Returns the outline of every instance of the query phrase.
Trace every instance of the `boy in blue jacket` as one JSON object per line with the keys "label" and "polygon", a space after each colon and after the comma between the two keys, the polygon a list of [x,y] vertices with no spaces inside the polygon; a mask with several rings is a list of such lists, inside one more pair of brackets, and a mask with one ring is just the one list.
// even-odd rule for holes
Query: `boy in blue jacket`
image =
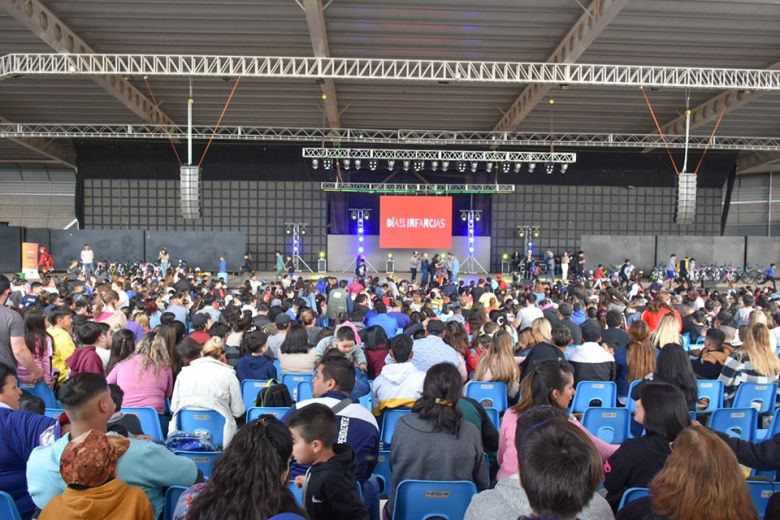
{"label": "boy in blue jacket", "polygon": [[248,328],[244,333],[241,342],[240,348],[242,355],[236,366],[236,374],[240,382],[246,379],[266,380],[277,379],[277,370],[273,365],[273,359],[268,353],[267,334],[257,327],[253,325]]}

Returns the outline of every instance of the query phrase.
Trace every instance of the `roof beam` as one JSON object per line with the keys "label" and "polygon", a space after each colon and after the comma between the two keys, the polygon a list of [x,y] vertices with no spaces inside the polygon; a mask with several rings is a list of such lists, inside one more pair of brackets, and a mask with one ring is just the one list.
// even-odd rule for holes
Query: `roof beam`
{"label": "roof beam", "polygon": [[[589,47],[627,4],[629,0],[593,0],[590,6],[578,19],[547,60],[548,63],[572,63],[579,59]],[[493,131],[514,131],[518,129],[521,123],[542,100],[552,88],[552,84],[530,84],[519,95],[495,126]]]}
{"label": "roof beam", "polygon": [[[75,152],[66,148],[53,139],[25,137],[11,137],[10,140],[48,158],[63,164],[77,170],[77,160]],[[0,123],[5,124],[12,124],[9,120],[0,115]]]}
{"label": "roof beam", "polygon": [[[91,47],[39,0],[0,0],[0,5],[22,24],[53,49],[61,53],[84,54],[92,54],[96,51]],[[169,124],[176,124],[172,119],[156,107],[153,103],[128,81],[117,75],[100,75],[92,77],[95,82],[143,120],[150,123]]]}
{"label": "roof beam", "polygon": [[749,174],[772,172],[780,171],[780,152],[751,152],[744,153],[737,159],[737,173],[742,175]]}
{"label": "roof beam", "polygon": [[[328,41],[324,17],[324,8],[321,0],[303,0],[303,7],[305,14],[309,33],[315,58],[316,57],[330,57]],[[322,91],[326,116],[328,124],[331,128],[341,128],[340,115],[338,107],[335,84],[334,79],[323,79],[320,85]]]}

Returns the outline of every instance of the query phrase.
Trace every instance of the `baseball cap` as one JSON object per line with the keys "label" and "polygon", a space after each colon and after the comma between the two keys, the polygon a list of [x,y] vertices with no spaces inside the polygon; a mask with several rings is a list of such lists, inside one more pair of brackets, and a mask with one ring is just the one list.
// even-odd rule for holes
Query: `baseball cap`
{"label": "baseball cap", "polygon": [[286,326],[290,324],[292,320],[291,319],[287,314],[283,313],[280,314],[275,317],[275,324],[278,326]]}
{"label": "baseball cap", "polygon": [[431,319],[427,325],[427,330],[429,334],[432,333],[440,334],[444,331],[445,325],[441,320],[437,320]]}
{"label": "baseball cap", "polygon": [[202,313],[196,313],[191,320],[191,324],[194,329],[199,329],[205,327],[210,317]]}

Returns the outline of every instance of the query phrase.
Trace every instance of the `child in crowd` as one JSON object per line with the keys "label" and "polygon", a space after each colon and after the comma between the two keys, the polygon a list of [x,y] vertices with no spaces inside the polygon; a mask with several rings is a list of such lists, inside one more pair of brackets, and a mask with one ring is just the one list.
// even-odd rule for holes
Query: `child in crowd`
{"label": "child in crowd", "polygon": [[236,374],[240,382],[246,379],[268,380],[277,378],[277,370],[273,365],[273,357],[268,353],[267,334],[257,327],[252,325],[245,331],[241,340],[240,348],[242,355],[236,366]]}
{"label": "child in crowd", "polygon": [[356,491],[354,468],[355,464],[354,454],[348,446],[334,443],[337,433],[335,413],[328,407],[316,402],[294,411],[289,417],[287,423],[293,437],[293,455],[298,462],[311,465],[306,474],[296,477],[295,484],[305,490],[304,503],[305,509],[311,520],[320,520],[337,519],[343,520],[368,518],[368,513]]}
{"label": "child in crowd", "polygon": [[108,431],[118,433],[126,437],[130,434],[135,435],[141,435],[144,433],[139,419],[135,414],[125,414],[121,412],[123,402],[124,394],[123,390],[116,384],[108,384],[112,400],[115,405],[115,409],[114,413],[108,421]]}
{"label": "child in crowd", "polygon": [[104,323],[87,322],[77,328],[77,335],[79,342],[79,347],[66,361],[70,378],[82,372],[90,372],[104,375],[104,364],[101,358],[96,351],[99,348],[110,354],[108,349],[109,341],[109,326]]}

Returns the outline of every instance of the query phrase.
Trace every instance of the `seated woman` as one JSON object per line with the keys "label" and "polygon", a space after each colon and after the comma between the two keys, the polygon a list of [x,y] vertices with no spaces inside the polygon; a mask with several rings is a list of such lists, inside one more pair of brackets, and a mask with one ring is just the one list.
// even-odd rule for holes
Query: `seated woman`
{"label": "seated woman", "polygon": [[729,403],[735,397],[738,387],[742,383],[747,382],[763,384],[776,382],[780,374],[780,360],[770,345],[769,337],[771,334],[766,326],[760,323],[749,325],[743,341],[743,345],[732,352],[726,360],[719,379],[724,385],[724,397],[725,403]]}
{"label": "seated woman", "polygon": [[233,368],[226,364],[224,357],[224,343],[220,337],[212,337],[203,346],[200,358],[193,361],[182,369],[176,380],[171,401],[171,410],[174,414],[169,427],[170,432],[177,430],[177,417],[182,408],[203,408],[218,411],[225,419],[223,434],[223,445],[227,446],[237,430],[236,417],[242,417],[246,410],[243,401],[239,382]]}
{"label": "seated woman", "polygon": [[389,353],[389,342],[388,337],[384,329],[378,325],[374,325],[366,328],[363,332],[364,344],[367,360],[367,375],[369,379],[375,379],[381,372],[385,364],[385,361]]}
{"label": "seated woman", "polygon": [[[44,380],[48,386],[52,387],[57,378],[53,376],[51,362],[53,350],[53,341],[46,329],[46,317],[43,309],[37,306],[30,306],[25,309],[24,318],[24,334],[25,344],[32,354],[36,366],[43,370]],[[18,363],[16,369],[19,382],[28,384],[32,383],[32,373],[22,365]]]}
{"label": "seated woman", "polygon": [[609,459],[605,465],[605,479],[604,486],[608,492],[606,497],[615,512],[624,493],[630,487],[646,487],[649,482],[662,468],[668,456],[671,452],[670,445],[681,431],[691,423],[686,401],[682,391],[670,384],[654,382],[642,385],[640,399],[636,401],[635,420],[644,426],[646,432],[644,436],[625,441]]}
{"label": "seated woman", "polygon": [[288,471],[293,445],[292,437],[287,427],[272,415],[263,416],[241,428],[216,461],[209,482],[193,485],[181,495],[173,514],[173,520],[192,520],[210,518],[226,518],[267,519],[286,513],[285,520],[303,520],[306,514],[297,504],[288,487]]}
{"label": "seated woman", "polygon": [[479,491],[489,488],[488,469],[484,459],[483,448],[480,433],[474,425],[465,420],[456,405],[462,393],[463,383],[458,369],[449,363],[440,363],[430,368],[426,374],[422,396],[414,405],[411,413],[401,418],[396,425],[393,437],[392,460],[392,487],[385,511],[387,519],[392,514],[395,492],[400,482],[409,479],[448,481],[453,480],[466,480],[474,482]]}
{"label": "seated woman", "polygon": [[481,356],[473,380],[478,381],[491,381],[504,382],[507,387],[508,399],[516,403],[519,390],[519,369],[513,355],[513,342],[510,334],[502,330],[496,333],[491,344]]}
{"label": "seated woman", "polygon": [[757,516],[741,469],[734,454],[717,434],[700,426],[693,426],[683,430],[674,441],[673,448],[662,469],[649,484],[651,495],[625,505],[617,514],[617,520],[698,520],[704,518],[711,520],[757,520]]}
{"label": "seated woman", "polygon": [[[552,405],[564,410],[568,409],[575,392],[574,386],[574,368],[566,361],[547,360],[536,364],[534,369],[524,379],[521,386],[519,403],[512,407],[504,414],[501,425],[498,455],[498,462],[500,466],[497,475],[497,479],[507,478],[518,473],[518,457],[514,440],[515,436],[518,417],[531,407],[539,405]],[[608,444],[589,433],[573,416],[569,416],[569,420],[575,423],[586,432],[594,443],[602,459],[606,460],[618,449],[617,445]]]}
{"label": "seated woman", "polygon": [[644,380],[633,388],[631,398],[635,400],[639,399],[641,388],[647,381],[665,382],[677,387],[683,392],[690,412],[696,410],[698,398],[698,389],[695,375],[688,355],[680,344],[669,343],[664,345],[658,354],[655,371],[647,375]]}
{"label": "seated woman", "polygon": [[628,398],[628,390],[632,381],[642,379],[649,374],[655,372],[657,351],[649,339],[649,329],[645,321],[635,320],[628,329],[629,343],[624,347],[620,348],[615,352],[616,370],[616,382],[619,402],[624,405]]}
{"label": "seated woman", "polygon": [[315,349],[310,346],[307,332],[304,326],[299,324],[291,324],[283,342],[280,347],[279,361],[282,373],[311,373],[316,367]]}

